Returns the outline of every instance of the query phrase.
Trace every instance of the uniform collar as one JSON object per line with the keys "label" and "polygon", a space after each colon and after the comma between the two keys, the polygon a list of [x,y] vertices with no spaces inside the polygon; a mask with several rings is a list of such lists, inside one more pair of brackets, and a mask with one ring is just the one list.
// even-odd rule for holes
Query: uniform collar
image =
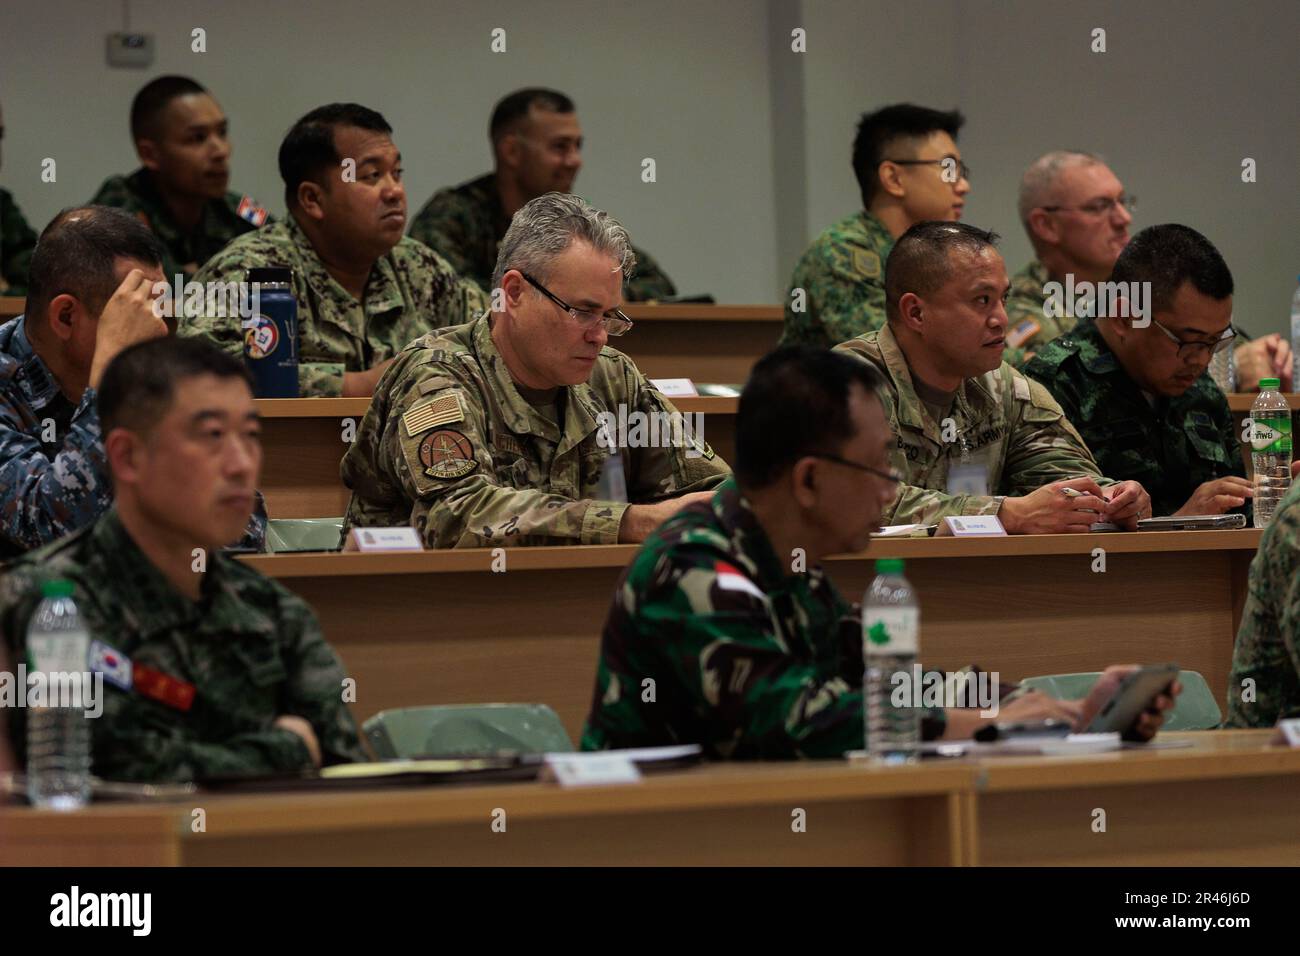
{"label": "uniform collar", "polygon": [[59,385],[46,365],[33,349],[25,332],[25,320],[22,314],[0,327],[0,352],[7,356],[14,364],[11,380],[22,395],[26,404],[33,410],[39,411],[62,395]]}
{"label": "uniform collar", "polygon": [[[904,353],[892,333],[892,328],[886,323],[877,334],[878,346],[899,397],[896,403],[896,413],[900,424],[924,432],[937,442],[942,440],[937,428],[927,431],[922,409]],[[964,378],[955,395],[952,415],[966,422],[975,421],[989,412],[996,403],[989,381],[990,376],[998,374],[996,370],[978,378]]]}
{"label": "uniform collar", "polygon": [[[327,270],[311,242],[293,215],[286,216],[286,233],[295,250],[301,268],[303,280],[309,285],[319,299],[348,302],[356,300]],[[364,287],[363,310],[368,317],[403,307],[404,302],[391,252],[375,261]]]}
{"label": "uniform collar", "polygon": [[864,209],[859,212],[857,219],[862,230],[869,235],[883,237],[887,240],[892,241],[889,231],[882,221],[869,211]]}

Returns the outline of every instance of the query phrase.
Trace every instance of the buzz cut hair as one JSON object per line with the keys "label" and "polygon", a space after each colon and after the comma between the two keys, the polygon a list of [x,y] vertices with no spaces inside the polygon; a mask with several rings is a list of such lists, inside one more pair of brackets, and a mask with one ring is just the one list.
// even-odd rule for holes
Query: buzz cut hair
{"label": "buzz cut hair", "polygon": [[1220,302],[1234,293],[1233,277],[1219,250],[1202,234],[1188,226],[1177,224],[1160,224],[1147,227],[1135,235],[1120,253],[1113,268],[1110,280],[1115,283],[1150,282],[1150,303],[1153,311],[1170,312],[1177,292],[1186,283],[1190,283],[1196,292]]}
{"label": "buzz cut hair", "polygon": [[1056,186],[1061,173],[1068,169],[1082,166],[1105,165],[1103,157],[1097,154],[1080,150],[1059,150],[1044,154],[1027,167],[1021,179],[1018,198],[1018,214],[1032,240],[1033,235],[1029,228],[1029,216],[1033,209],[1052,204],[1056,198]]}
{"label": "buzz cut hair", "polygon": [[904,103],[887,106],[861,116],[853,145],[852,164],[859,187],[864,210],[881,191],[879,167],[884,160],[890,158],[918,158],[914,156],[891,157],[889,152],[901,146],[912,153],[918,141],[936,132],[947,132],[955,141],[966,119],[959,110],[943,111]]}
{"label": "buzz cut hair", "polygon": [[568,114],[575,112],[575,105],[572,99],[562,92],[546,88],[534,87],[515,91],[502,98],[494,107],[489,124],[489,137],[494,146],[505,136],[518,130],[534,106],[547,111]]}
{"label": "buzz cut hair", "polygon": [[392,127],[379,112],[356,103],[331,103],[312,110],[296,121],[285,135],[278,152],[278,166],[285,188],[285,204],[291,211],[298,207],[297,192],[301,182],[310,181],[323,185],[327,177],[327,171],[338,167],[342,159],[337,150],[335,132],[338,127],[351,127],[392,135]]}
{"label": "buzz cut hair", "polygon": [[168,105],[175,99],[184,96],[200,94],[208,94],[208,90],[191,78],[177,75],[165,75],[155,78],[138,91],[133,99],[130,110],[130,126],[133,140],[158,139],[161,133],[161,118]]}
{"label": "buzz cut hair", "polygon": [[545,282],[550,276],[554,260],[575,242],[582,241],[616,261],[625,282],[635,274],[636,258],[627,232],[620,222],[605,212],[595,208],[580,197],[568,193],[550,192],[529,201],[517,211],[501,243],[492,281],[492,288],[499,288],[506,272],[514,269]]}
{"label": "buzz cut hair", "polygon": [[962,250],[974,255],[981,254],[985,249],[996,248],[999,238],[997,234],[962,222],[940,221],[925,221],[913,225],[898,239],[887,258],[885,268],[886,306],[887,321],[894,323],[899,317],[899,305],[902,295],[909,293],[924,296],[937,291],[951,278],[953,272],[951,258],[953,250]]}

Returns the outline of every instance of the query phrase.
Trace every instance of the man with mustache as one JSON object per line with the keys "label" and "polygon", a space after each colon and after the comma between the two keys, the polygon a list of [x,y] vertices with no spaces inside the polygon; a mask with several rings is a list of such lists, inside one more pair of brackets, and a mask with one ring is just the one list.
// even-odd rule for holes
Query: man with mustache
{"label": "man with mustache", "polygon": [[138,218],[157,235],[164,247],[163,273],[170,284],[178,273],[189,276],[231,240],[268,222],[267,212],[248,196],[228,191],[231,148],[226,115],[213,96],[193,79],[179,76],[161,76],[143,87],[133,100],[130,115],[131,132],[142,167],[128,176],[110,176],[90,202],[121,208]]}
{"label": "man with mustache", "polygon": [[[475,285],[458,277],[440,255],[405,235],[406,207],[401,155],[391,138],[392,128],[380,113],[355,103],[333,103],[313,110],[294,123],[279,148],[279,164],[289,217],[230,243],[194,277],[200,283],[244,281],[249,268],[278,266],[292,269],[298,319],[299,388],[301,396],[367,397],[394,356],[409,342],[433,329],[464,323],[488,308],[488,299]],[[206,335],[236,355],[242,352],[244,336],[239,316],[186,316],[181,321],[182,335]]]}
{"label": "man with mustache", "polygon": [[[1053,281],[1065,286],[1067,274],[1076,282],[1100,283],[1109,280],[1117,259],[1129,241],[1129,227],[1137,200],[1126,192],[1120,180],[1099,156],[1084,151],[1049,152],[1032,163],[1022,177],[1018,205],[1019,215],[1037,257],[1012,277],[1012,289],[1006,305],[1009,322],[1008,344],[1023,346],[1027,353],[1019,360],[1009,354],[1008,361],[1021,366],[1035,349],[1069,331],[1075,324],[1074,302],[1065,302],[1064,316],[1048,315],[1046,286]],[[1258,391],[1260,377],[1279,377],[1285,392],[1291,390],[1292,368],[1291,346],[1283,336],[1274,333],[1255,340],[1239,341],[1234,345],[1238,387],[1242,391]]]}
{"label": "man with mustache", "polygon": [[637,426],[671,419],[677,410],[608,339],[631,330],[632,322],[621,312],[624,282],[636,266],[627,233],[616,220],[569,193],[551,192],[521,207],[503,240],[492,284],[501,290],[499,309],[469,324],[424,336],[404,350],[386,373],[340,469],[352,492],[345,528],[404,525],[416,527],[428,548],[635,543],[683,506],[706,496],[730,471],[696,430]]}
{"label": "man with mustache", "polygon": [[[528,87],[505,96],[494,108],[489,127],[495,170],[454,188],[441,189],[421,208],[411,224],[410,235],[437,251],[463,276],[473,280],[484,292],[491,292],[491,280],[501,242],[515,212],[527,202],[550,191],[570,193],[582,164],[583,134],[572,99],[559,91]],[[645,251],[633,248],[638,270],[626,286],[627,301],[663,299],[675,295],[675,286]]]}

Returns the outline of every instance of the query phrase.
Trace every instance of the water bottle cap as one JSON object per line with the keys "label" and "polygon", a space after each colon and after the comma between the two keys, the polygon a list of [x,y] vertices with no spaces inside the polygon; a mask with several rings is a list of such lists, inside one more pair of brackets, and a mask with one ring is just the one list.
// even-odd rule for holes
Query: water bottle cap
{"label": "water bottle cap", "polygon": [[1268,389],[1276,389],[1280,388],[1281,383],[1279,378],[1260,378],[1260,386],[1261,390]]}
{"label": "water bottle cap", "polygon": [[901,574],[904,569],[904,560],[897,558],[891,558],[889,559],[878,559],[875,563],[875,568],[878,574]]}
{"label": "water bottle cap", "polygon": [[71,597],[74,592],[74,586],[73,582],[65,579],[57,579],[47,581],[42,584],[42,597],[47,598],[56,598]]}

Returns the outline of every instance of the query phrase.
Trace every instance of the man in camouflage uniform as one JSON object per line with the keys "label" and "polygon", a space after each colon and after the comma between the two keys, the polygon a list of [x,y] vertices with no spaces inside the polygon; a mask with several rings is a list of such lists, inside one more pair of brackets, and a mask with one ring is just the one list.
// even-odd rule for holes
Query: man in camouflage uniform
{"label": "man in camouflage uniform", "polygon": [[231,149],[227,135],[228,121],[217,101],[202,87],[186,77],[164,76],[151,81],[136,95],[131,108],[131,133],[143,167],[128,176],[115,175],[107,179],[90,202],[124,209],[138,218],[157,235],[165,250],[163,270],[169,284],[179,275],[190,276],[233,238],[252,231],[268,221],[267,212],[249,197],[228,190]]}
{"label": "man in camouflage uniform", "polygon": [[[111,359],[130,344],[167,334],[167,325],[153,311],[153,283],[162,281],[160,243],[141,223],[118,210],[95,207],[62,211],[46,229],[34,258],[27,313],[0,325],[0,560],[31,550],[90,524],[110,506],[113,497],[95,402],[100,378]],[[265,532],[265,512],[259,506],[239,547],[261,550]]]}
{"label": "man in camouflage uniform", "polygon": [[785,324],[780,344],[803,344],[830,347],[885,324],[884,263],[896,238],[917,221],[959,219],[969,185],[956,138],[964,120],[959,112],[942,112],[901,103],[862,116],[854,143],[853,164],[864,209],[830,226],[812,244],[796,265],[785,307]]}
{"label": "man in camouflage uniform", "polygon": [[[20,296],[25,294],[31,255],[37,239],[36,233],[30,226],[7,190],[0,188],[0,296]],[[3,117],[0,113],[0,141],[4,135]]]}
{"label": "man in camouflage uniform", "polygon": [[1151,495],[1154,515],[1220,514],[1243,507],[1252,494],[1234,418],[1220,389],[1206,372],[1214,350],[1230,347],[1233,279],[1218,250],[1202,235],[1182,225],[1151,226],[1136,235],[1116,260],[1111,281],[1122,284],[1142,282],[1150,289],[1148,325],[1137,316],[1109,316],[1081,322],[1074,330],[1044,346],[1025,367],[1025,373],[1045,385],[1083,437],[1104,472],[1138,479]]}
{"label": "man in camouflage uniform", "polygon": [[[391,139],[391,128],[379,113],[355,104],[330,104],[309,112],[290,129],[280,150],[281,173],[285,180],[289,219],[233,241],[194,277],[198,283],[242,282],[250,268],[280,266],[292,269],[298,326],[299,390],[303,397],[370,396],[379,377],[403,346],[433,329],[464,323],[488,308],[489,300],[473,284],[463,280],[434,251],[403,235],[407,213],[399,154]],[[206,335],[233,354],[242,354],[244,335],[239,316],[204,314],[183,319],[182,335]]]}
{"label": "man in camouflage uniform", "polygon": [[412,524],[430,547],[613,543],[642,540],[657,524],[722,480],[729,470],[698,433],[675,416],[676,411],[623,354],[604,346],[610,334],[620,334],[632,325],[620,311],[622,281],[635,265],[625,231],[616,221],[574,196],[554,191],[530,202],[517,213],[502,244],[494,287],[501,287],[503,311],[444,333],[432,333],[408,347],[384,377],[342,466],[343,480],[353,491],[344,528]]}
{"label": "man in camouflage uniform", "polygon": [[[203,342],[167,337],[125,349],[107,369],[98,399],[106,433],[104,443],[117,492],[116,505],[89,528],[20,559],[0,581],[0,627],[13,659],[27,659],[26,632],[46,582],[69,581],[89,633],[95,638],[87,666],[103,676],[102,714],[92,721],[92,773],[105,778],[155,782],[297,770],[365,759],[354,722],[342,700],[344,672],[307,605],[277,583],[215,550],[248,520],[261,461],[257,414],[243,363]],[[24,758],[24,709],[14,709],[8,730],[20,760]]]}
{"label": "man in camouflage uniform", "polygon": [[[1002,300],[1009,286],[994,234],[959,223],[927,222],[911,227],[894,247],[886,264],[888,325],[836,347],[872,363],[886,378],[885,405],[897,441],[890,460],[904,479],[887,514],[888,524],[935,523],[945,516],[995,514],[1009,533],[1086,532],[1095,521],[1110,520],[1132,530],[1140,517],[1150,516],[1150,499],[1138,482],[1104,479],[1086,445],[1046,389],[1002,361],[1007,322]],[[1073,498],[1065,489],[1087,493]]]}
{"label": "man in camouflage uniform", "polygon": [[[1300,578],[1300,481],[1293,479],[1291,489],[1279,504],[1250,565],[1246,601],[1235,646],[1227,690],[1225,726],[1244,728],[1272,727],[1279,719],[1300,718],[1300,602],[1295,585]],[[1300,465],[1292,464],[1293,475]]]}
{"label": "man in camouflage uniform", "polygon": [[[1006,305],[1009,322],[1008,344],[1026,348],[1020,360],[1007,359],[1021,367],[1039,348],[1073,328],[1080,318],[1093,318],[1096,310],[1085,307],[1086,315],[1076,316],[1080,295],[1066,296],[1067,277],[1072,277],[1073,284],[1106,282],[1129,239],[1128,229],[1136,201],[1100,157],[1090,153],[1068,150],[1048,153],[1033,162],[1023,174],[1017,209],[1036,256],[1012,278],[1012,287]],[[1292,362],[1290,345],[1283,336],[1274,333],[1253,341],[1242,332],[1234,353],[1239,391],[1257,391],[1260,377],[1280,377],[1285,391],[1291,391]],[[1049,304],[1049,283],[1060,286],[1059,301]]]}
{"label": "man in camouflage uniform", "polygon": [[[892,439],[877,394],[881,376],[870,366],[822,348],[781,349],[757,363],[741,397],[737,426],[737,470],[710,499],[682,510],[653,533],[623,576],[605,624],[591,708],[581,739],[582,750],[698,743],[713,758],[833,758],[864,747],[862,626],[819,564],[827,554],[863,551],[893,496],[897,476],[888,469]],[[1032,691],[1004,700],[996,716],[981,717],[978,709],[921,708],[922,737],[964,738],[994,718],[1009,722],[1053,717],[1083,726],[1114,689],[1125,668],[1110,668],[1084,701],[1062,701]],[[1164,698],[1138,720],[1132,735],[1147,739],[1155,733],[1173,698]]]}
{"label": "man in camouflage uniform", "polygon": [[[440,253],[461,274],[489,293],[500,244],[515,212],[528,201],[549,191],[570,192],[582,163],[581,154],[583,139],[572,99],[556,91],[532,88],[514,92],[497,103],[489,126],[495,162],[495,170],[456,187],[440,190],[424,205],[411,223],[410,235]],[[629,301],[661,300],[677,294],[672,282],[648,254],[634,247],[638,271],[627,284],[626,297]]]}

